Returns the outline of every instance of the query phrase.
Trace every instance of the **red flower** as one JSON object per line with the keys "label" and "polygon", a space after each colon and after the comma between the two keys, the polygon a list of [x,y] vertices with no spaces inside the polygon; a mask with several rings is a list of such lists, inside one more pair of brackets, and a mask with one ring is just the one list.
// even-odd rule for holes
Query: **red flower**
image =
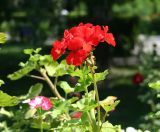
{"label": "red flower", "polygon": [[89,54],[100,42],[104,42],[104,41],[113,46],[117,45],[116,44],[112,33],[108,33],[108,26],[104,26],[102,29],[102,27],[98,25],[94,26],[92,24],[88,23],[86,24],[80,23],[79,25],[71,28],[72,29],[66,30],[64,32],[64,37],[59,42],[58,40],[53,43],[53,47],[51,51],[51,54],[54,60],[57,60],[66,50],[70,52],[66,58],[67,63],[70,64],[77,66],[81,65],[86,58]]}
{"label": "red flower", "polygon": [[73,112],[75,113],[71,113],[71,118],[73,118],[77,119],[81,118],[82,112]]}
{"label": "red flower", "polygon": [[70,42],[68,46],[68,49],[74,51],[82,48],[85,42],[84,41],[81,37],[74,37],[74,38],[70,40]]}
{"label": "red flower", "polygon": [[66,60],[67,64],[71,65],[70,64],[77,66],[81,65],[86,58],[88,53],[84,50],[77,50],[79,51],[74,51],[70,52],[70,53],[66,58]]}
{"label": "red flower", "polygon": [[141,83],[142,81],[143,83],[143,79],[144,79],[142,75],[140,73],[136,73],[133,77],[132,80],[133,84],[136,84],[137,85]]}

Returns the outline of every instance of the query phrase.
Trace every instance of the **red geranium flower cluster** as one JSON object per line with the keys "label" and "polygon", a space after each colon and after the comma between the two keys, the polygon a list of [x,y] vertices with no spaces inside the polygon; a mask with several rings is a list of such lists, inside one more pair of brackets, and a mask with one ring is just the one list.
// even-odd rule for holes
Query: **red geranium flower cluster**
{"label": "red geranium flower cluster", "polygon": [[71,28],[72,29],[66,30],[64,32],[64,38],[63,36],[62,40],[58,40],[53,43],[53,47],[51,51],[51,54],[54,60],[57,60],[61,55],[65,53],[65,51],[69,51],[69,53],[66,58],[66,62],[69,64],[71,64],[77,66],[81,65],[86,58],[89,54],[99,43],[100,42],[106,42],[111,45],[114,46],[116,45],[113,34],[112,33],[108,33],[108,26],[104,26],[102,27],[98,25],[94,26],[92,24],[88,23],[86,24],[80,23],[79,25]]}

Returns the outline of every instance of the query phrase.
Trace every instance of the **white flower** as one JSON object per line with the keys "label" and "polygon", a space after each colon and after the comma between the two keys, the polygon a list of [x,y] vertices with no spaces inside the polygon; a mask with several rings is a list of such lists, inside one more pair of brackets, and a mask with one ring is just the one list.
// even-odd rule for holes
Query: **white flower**
{"label": "white flower", "polygon": [[61,11],[61,15],[65,16],[68,15],[69,11],[68,13],[68,10],[64,9],[62,10]]}
{"label": "white flower", "polygon": [[135,128],[131,127],[127,127],[126,130],[126,132],[137,132],[137,130]]}

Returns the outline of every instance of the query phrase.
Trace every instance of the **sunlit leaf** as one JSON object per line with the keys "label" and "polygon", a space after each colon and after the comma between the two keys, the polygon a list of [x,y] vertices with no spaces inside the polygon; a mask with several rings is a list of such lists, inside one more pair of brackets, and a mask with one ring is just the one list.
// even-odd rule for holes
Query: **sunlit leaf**
{"label": "sunlit leaf", "polygon": [[24,51],[24,54],[28,54],[31,55],[33,53],[34,49],[24,49],[23,53]]}
{"label": "sunlit leaf", "polygon": [[84,96],[83,98],[79,100],[74,104],[72,104],[72,107],[78,110],[84,111],[88,111],[92,109],[97,107],[98,105],[94,99],[93,101],[94,92],[92,91],[90,92],[89,93],[89,94]]}
{"label": "sunlit leaf", "polygon": [[113,96],[108,96],[107,98],[102,101],[100,101],[100,104],[104,110],[108,113],[110,111],[114,110],[117,105],[118,105],[120,101],[118,99],[116,102],[117,97]]}
{"label": "sunlit leaf", "polygon": [[43,48],[36,48],[38,49],[34,50],[34,53],[38,54],[42,49]]}
{"label": "sunlit leaf", "polygon": [[0,80],[0,86],[4,84],[4,81],[2,80]]}
{"label": "sunlit leaf", "polygon": [[150,88],[157,89],[157,90],[160,89],[160,81],[156,81],[158,82],[153,82],[148,84]]}
{"label": "sunlit leaf", "polygon": [[32,86],[31,87],[29,90],[28,94],[26,95],[26,99],[29,98],[33,98],[37,96],[41,93],[43,86],[41,83],[38,83]]}
{"label": "sunlit leaf", "polygon": [[19,99],[17,97],[13,96],[11,96],[7,94],[0,90],[0,106],[4,107],[7,106],[14,106],[18,104],[19,103]]}
{"label": "sunlit leaf", "polygon": [[114,126],[110,123],[107,121],[104,123],[103,123],[101,131],[104,132],[121,132],[121,127],[117,125],[115,126]]}
{"label": "sunlit leaf", "polygon": [[108,74],[109,73],[108,70],[104,70],[106,71],[99,73],[95,73],[95,76],[96,82],[104,80]]}
{"label": "sunlit leaf", "polygon": [[9,74],[7,77],[12,80],[17,80],[28,74],[30,72],[36,68],[36,63],[32,62],[28,62],[23,68],[17,71],[12,74]]}
{"label": "sunlit leaf", "polygon": [[[34,119],[33,121],[32,119],[31,126],[33,128],[39,128],[40,130],[40,119]],[[46,122],[42,122],[42,125],[43,129],[48,130],[49,130],[51,126],[50,127],[50,123]]]}
{"label": "sunlit leaf", "polygon": [[3,115],[4,115],[10,118],[14,116],[13,112],[12,111],[8,111],[6,110],[2,107],[0,110],[0,114]]}
{"label": "sunlit leaf", "polygon": [[69,92],[74,92],[74,88],[70,87],[70,85],[65,81],[60,81],[59,84],[60,88],[62,88],[66,94],[71,93]]}
{"label": "sunlit leaf", "polygon": [[7,35],[4,33],[0,32],[0,44],[4,44],[5,43],[7,39]]}
{"label": "sunlit leaf", "polygon": [[30,109],[26,112],[25,117],[25,119],[33,118],[34,114],[36,113],[37,109]]}
{"label": "sunlit leaf", "polygon": [[24,54],[28,54],[31,55],[33,53],[38,54],[41,50],[41,48],[36,48],[38,49],[33,50],[35,49],[24,49]]}

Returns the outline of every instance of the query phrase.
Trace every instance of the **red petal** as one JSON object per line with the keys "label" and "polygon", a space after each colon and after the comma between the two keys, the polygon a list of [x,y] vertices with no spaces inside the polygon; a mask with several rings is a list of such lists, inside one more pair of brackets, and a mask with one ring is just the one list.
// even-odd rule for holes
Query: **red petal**
{"label": "red petal", "polygon": [[82,48],[83,44],[84,44],[84,40],[82,38],[78,37],[75,37],[69,41],[68,44],[68,49],[71,50],[77,50],[81,48]]}
{"label": "red petal", "polygon": [[105,41],[109,44],[110,44],[115,47],[116,45],[116,41],[115,43],[114,37],[112,33],[107,33],[105,36]]}
{"label": "red petal", "polygon": [[57,48],[52,48],[51,53],[52,56],[54,60],[57,60],[64,52],[64,50]]}

